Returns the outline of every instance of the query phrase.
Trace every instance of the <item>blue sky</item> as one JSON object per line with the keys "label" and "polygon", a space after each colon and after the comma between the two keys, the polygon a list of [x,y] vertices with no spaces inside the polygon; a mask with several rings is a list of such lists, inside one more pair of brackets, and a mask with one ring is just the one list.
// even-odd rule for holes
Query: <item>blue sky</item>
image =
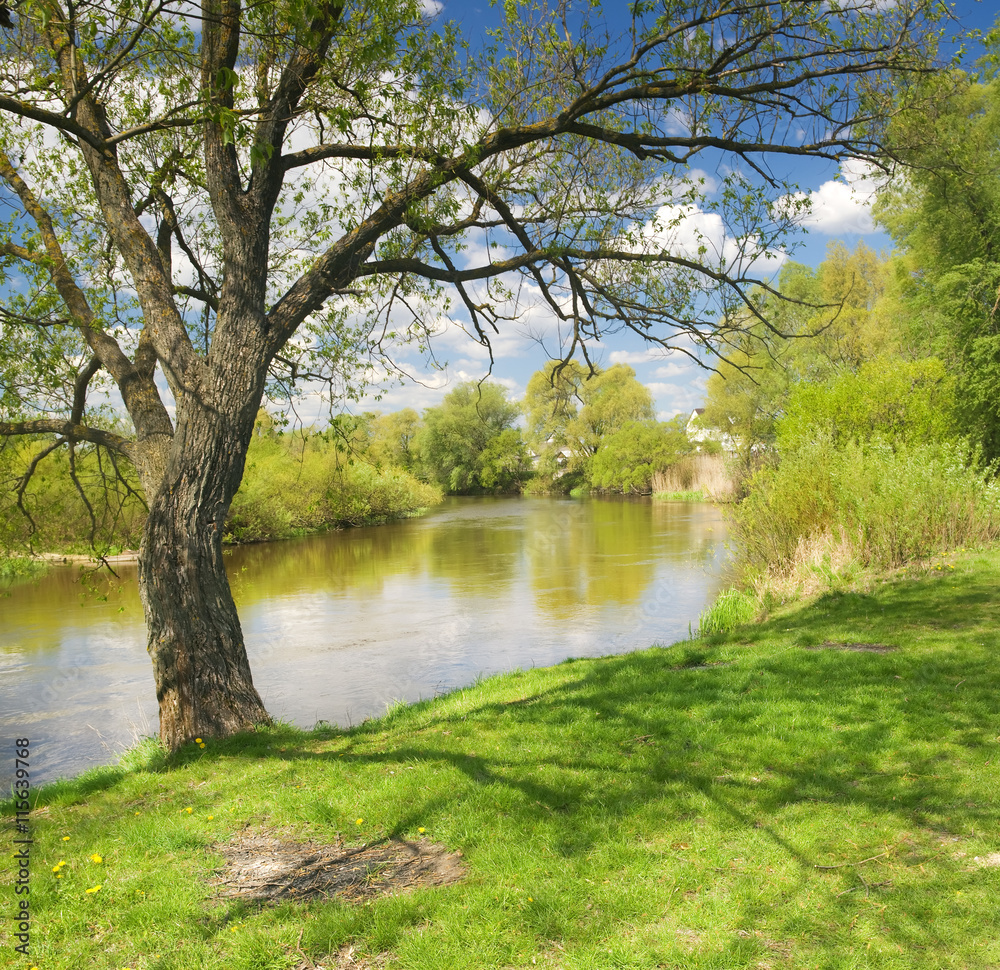
{"label": "blue sky", "polygon": [[[873,225],[868,208],[869,191],[857,168],[841,171],[829,164],[813,161],[796,172],[796,180],[813,194],[812,212],[801,233],[787,240],[791,259],[813,266],[821,262],[831,241],[841,241],[852,249],[860,240],[876,250],[891,249],[891,241]],[[464,380],[478,380],[486,374],[489,363],[487,352],[456,327],[449,327],[433,342],[436,357],[447,364],[444,370],[428,370],[414,357],[402,359],[417,381],[379,386],[380,400],[370,395],[359,406],[387,412],[404,407],[424,408],[438,403],[450,388]],[[602,364],[629,363],[636,371],[638,377],[652,390],[661,419],[701,406],[708,372],[679,354],[665,357],[634,340],[606,340],[596,354]],[[491,378],[507,386],[511,397],[519,399],[531,374],[543,365],[548,355],[524,330],[515,325],[506,328],[493,343],[494,364]],[[458,20],[471,43],[497,15],[488,3],[469,4],[454,0],[424,0],[430,9],[437,9],[441,17]],[[964,0],[953,7],[962,28],[989,29],[994,16],[993,5]],[[305,401],[300,417],[309,423],[312,402]],[[462,313],[455,311],[454,320],[461,325]]]}

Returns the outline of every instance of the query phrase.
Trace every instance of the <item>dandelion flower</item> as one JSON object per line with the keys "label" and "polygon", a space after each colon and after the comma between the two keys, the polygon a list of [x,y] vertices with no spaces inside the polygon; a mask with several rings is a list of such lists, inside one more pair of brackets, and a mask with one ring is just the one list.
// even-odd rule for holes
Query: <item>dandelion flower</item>
{"label": "dandelion flower", "polygon": [[87,894],[92,894],[98,892],[102,888],[101,885],[96,886],[88,889],[86,891]]}
{"label": "dandelion flower", "polygon": [[424,834],[426,830],[425,829],[424,827],[419,827],[418,829],[418,833],[423,834]]}
{"label": "dandelion flower", "polygon": [[356,820],[356,824],[360,826],[363,822],[363,818],[357,818]]}
{"label": "dandelion flower", "polygon": [[203,743],[202,742],[202,738],[198,737],[199,738],[195,738],[195,742],[199,744]]}
{"label": "dandelion flower", "polygon": [[59,871],[59,867],[58,865],[54,867],[53,866],[52,870],[54,873],[58,873]]}
{"label": "dandelion flower", "polygon": [[66,841],[70,840],[70,837],[68,836],[64,836],[62,839],[62,841]]}
{"label": "dandelion flower", "polygon": [[187,807],[183,810],[190,814],[191,813],[193,812],[193,808],[191,807]]}
{"label": "dandelion flower", "polygon": [[207,818],[208,820],[212,820],[214,819],[214,815],[208,815]]}
{"label": "dandelion flower", "polygon": [[99,864],[103,862],[102,857],[98,854],[95,853],[90,856],[90,858],[95,864]]}

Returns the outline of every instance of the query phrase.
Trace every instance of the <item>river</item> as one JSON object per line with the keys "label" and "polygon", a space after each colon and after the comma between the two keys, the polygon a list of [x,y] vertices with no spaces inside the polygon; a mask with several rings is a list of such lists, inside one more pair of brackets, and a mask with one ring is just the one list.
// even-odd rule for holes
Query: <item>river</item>
{"label": "river", "polygon": [[[255,682],[271,715],[306,728],[322,720],[345,727],[381,713],[396,700],[415,701],[465,685],[481,675],[633,650],[684,638],[724,581],[726,527],[714,506],[676,501],[519,499],[450,499],[423,518],[297,540],[236,548],[227,553],[228,571],[240,612]],[[156,733],[156,705],[133,566],[116,567],[118,579],[69,567],[57,567],[39,581],[17,585],[0,599],[0,743],[7,752],[19,736],[31,739],[33,785],[111,761],[139,737]]]}

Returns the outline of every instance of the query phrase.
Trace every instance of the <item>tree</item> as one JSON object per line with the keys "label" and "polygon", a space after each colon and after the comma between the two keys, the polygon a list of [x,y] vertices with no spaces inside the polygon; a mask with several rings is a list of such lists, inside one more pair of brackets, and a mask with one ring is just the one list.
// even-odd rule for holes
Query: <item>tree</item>
{"label": "tree", "polygon": [[420,426],[420,417],[413,408],[405,408],[399,411],[377,416],[372,423],[372,439],[368,449],[368,458],[377,463],[412,471],[416,463],[415,442]]}
{"label": "tree", "polygon": [[784,454],[819,440],[827,441],[835,448],[843,450],[849,442],[862,445],[879,440],[894,448],[946,441],[954,436],[956,424],[955,382],[938,359],[929,358],[919,361],[873,359],[862,365],[857,372],[836,375],[823,382],[800,382],[791,391],[777,429],[777,445]]}
{"label": "tree", "polygon": [[[448,287],[483,343],[503,322],[518,273],[569,335],[566,353],[582,352],[607,329],[631,329],[643,339],[696,355],[703,342],[741,323],[754,264],[795,222],[786,200],[797,188],[777,170],[780,160],[879,158],[882,120],[896,77],[926,70],[937,0],[724,3],[638,0],[617,28],[596,4],[579,9],[567,0],[505,5],[505,27],[480,50],[464,54],[456,28],[422,18],[418,0],[286,0],[243,5],[237,0],[95,0],[86,4],[23,0],[2,35],[0,166],[8,214],[0,244],[8,290],[3,319],[0,435],[45,434],[51,448],[91,443],[133,463],[149,508],[140,554],[139,579],[164,741],[172,749],[196,736],[222,736],[268,719],[253,682],[221,555],[221,532],[265,392],[287,396],[308,379],[355,391],[353,363],[420,329],[422,307],[436,315]],[[132,423],[126,434],[105,425],[95,403],[111,387]],[[689,219],[699,209],[728,226],[731,239],[716,251]],[[698,178],[694,165],[720,173],[718,187]]]}
{"label": "tree", "polygon": [[926,84],[934,96],[927,112],[902,112],[890,129],[894,155],[904,164],[899,176],[884,188],[878,199],[877,216],[910,260],[905,313],[923,327],[926,351],[939,355],[959,378],[958,389],[966,430],[980,441],[988,458],[1000,458],[1000,189],[998,137],[1000,133],[1000,80],[987,74],[980,79],[955,71]]}
{"label": "tree", "polygon": [[523,405],[527,418],[527,433],[535,453],[545,457],[568,447],[573,453],[574,461],[581,469],[596,451],[603,436],[619,430],[631,422],[653,420],[655,416],[652,394],[636,377],[634,369],[622,363],[605,369],[595,365],[589,370],[577,361],[568,362],[550,361],[532,376],[527,387]]}
{"label": "tree", "polygon": [[550,361],[529,379],[522,405],[526,420],[526,431],[529,442],[536,453],[541,455],[548,449],[559,450],[567,444],[566,427],[576,417],[578,408],[583,403],[582,389],[590,374],[587,368],[577,360],[564,361]]}
{"label": "tree", "polygon": [[693,450],[685,431],[685,423],[682,417],[668,422],[644,421],[632,421],[602,439],[587,467],[587,479],[594,488],[629,493],[646,494],[650,493],[653,474],[663,471]]}
{"label": "tree", "polygon": [[[787,409],[789,396],[803,382],[823,382],[842,374],[856,374],[871,358],[888,359],[905,356],[907,315],[888,311],[881,305],[893,276],[894,263],[861,243],[851,252],[840,242],[830,244],[825,260],[815,270],[790,261],[782,267],[777,294],[760,294],[761,307],[769,322],[749,321],[743,332],[730,343],[715,372],[708,378],[703,424],[726,432],[745,467],[751,467],[753,455],[774,445],[776,423]],[[889,310],[898,309],[892,301]]]}
{"label": "tree", "polygon": [[479,491],[506,491],[515,484],[510,474],[522,465],[526,450],[519,432],[513,427],[520,413],[519,405],[508,400],[506,388],[494,382],[465,382],[448,393],[440,406],[425,409],[423,427],[417,435],[417,448],[425,475],[454,493],[473,493]]}
{"label": "tree", "polygon": [[654,421],[655,412],[652,394],[637,378],[634,369],[624,364],[617,364],[592,376],[581,386],[582,406],[576,416],[567,423],[565,434],[577,460],[584,464],[598,449],[603,438],[619,431],[632,422]]}

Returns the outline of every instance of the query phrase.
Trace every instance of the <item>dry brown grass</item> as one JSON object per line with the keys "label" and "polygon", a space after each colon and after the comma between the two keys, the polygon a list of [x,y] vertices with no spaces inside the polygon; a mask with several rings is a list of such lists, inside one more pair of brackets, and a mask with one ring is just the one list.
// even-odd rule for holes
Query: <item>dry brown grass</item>
{"label": "dry brown grass", "polygon": [[683,459],[664,471],[654,473],[652,480],[652,490],[654,494],[670,494],[701,491],[712,501],[723,502],[732,501],[735,495],[735,483],[727,465],[727,459],[722,455],[693,454]]}
{"label": "dry brown grass", "polygon": [[857,542],[842,531],[835,537],[829,530],[798,539],[794,553],[783,570],[772,569],[750,582],[757,596],[763,600],[774,599],[783,602],[819,594],[836,586],[839,581],[864,585]]}

